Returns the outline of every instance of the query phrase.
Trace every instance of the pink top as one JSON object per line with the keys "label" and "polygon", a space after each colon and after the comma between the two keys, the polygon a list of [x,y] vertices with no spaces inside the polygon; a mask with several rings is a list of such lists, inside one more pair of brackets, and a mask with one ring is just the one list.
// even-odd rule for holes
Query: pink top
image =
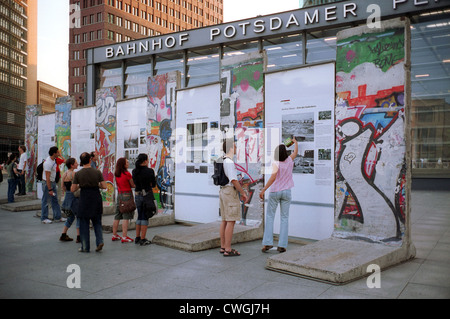
{"label": "pink top", "polygon": [[283,162],[276,162],[277,167],[278,165],[278,170],[276,178],[274,182],[270,188],[270,192],[277,192],[285,190],[294,187],[293,174],[293,170],[294,162],[289,155],[288,158]]}

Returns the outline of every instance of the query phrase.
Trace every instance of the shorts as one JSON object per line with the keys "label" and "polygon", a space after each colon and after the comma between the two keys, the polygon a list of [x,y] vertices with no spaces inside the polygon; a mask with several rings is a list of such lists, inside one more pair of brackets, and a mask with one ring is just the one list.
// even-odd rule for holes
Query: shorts
{"label": "shorts", "polygon": [[119,208],[119,204],[120,200],[125,201],[129,200],[133,194],[132,192],[128,192],[124,193],[118,193],[116,205],[116,209],[115,213],[114,220],[130,220],[134,218],[134,212],[130,213],[123,213],[125,214],[120,213]]}
{"label": "shorts", "polygon": [[241,214],[241,203],[239,198],[239,194],[233,186],[224,186],[226,187],[221,187],[219,195],[220,201],[220,209],[222,221],[238,221],[242,219]]}

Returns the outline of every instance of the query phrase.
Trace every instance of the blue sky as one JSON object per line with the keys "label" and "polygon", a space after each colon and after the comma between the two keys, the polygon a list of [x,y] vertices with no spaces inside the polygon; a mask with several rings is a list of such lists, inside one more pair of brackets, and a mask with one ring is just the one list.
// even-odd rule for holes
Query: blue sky
{"label": "blue sky", "polygon": [[[63,90],[68,91],[68,53],[69,31],[69,0],[38,0],[38,80],[45,82],[58,88]],[[280,1],[266,0],[224,0],[224,21],[226,22],[249,18],[259,15],[263,15],[285,11],[299,8],[299,0],[284,0]]]}

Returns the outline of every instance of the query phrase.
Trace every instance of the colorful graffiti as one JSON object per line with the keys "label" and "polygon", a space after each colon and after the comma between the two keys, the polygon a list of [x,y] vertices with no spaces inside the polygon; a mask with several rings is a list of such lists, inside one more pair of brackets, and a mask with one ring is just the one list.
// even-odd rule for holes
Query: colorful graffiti
{"label": "colorful graffiti", "polygon": [[35,189],[36,177],[38,142],[38,116],[42,114],[41,105],[30,105],[26,107],[25,122],[25,146],[26,144],[28,162],[27,164],[28,168],[26,176],[26,191],[29,192],[33,191]]}
{"label": "colorful graffiti", "polygon": [[[56,145],[60,151],[62,157],[65,159],[69,158],[71,154],[71,120],[72,100],[70,96],[59,98],[56,100],[55,111],[55,127],[56,141]],[[60,167],[64,170],[65,165]]]}
{"label": "colorful graffiti", "polygon": [[147,147],[149,158],[149,165],[155,172],[157,180],[157,186],[154,190],[154,194],[161,208],[166,212],[173,211],[174,205],[174,184],[175,162],[173,155],[175,151],[172,139],[172,134],[175,128],[174,114],[175,104],[175,94],[180,82],[180,75],[178,71],[152,77],[148,78],[147,93]]}
{"label": "colorful graffiti", "polygon": [[337,71],[336,134],[336,180],[335,237],[354,238],[374,242],[381,242],[396,245],[400,244],[405,230],[405,218],[406,148],[404,128],[405,121],[405,29],[403,25],[381,32],[366,30],[362,32],[357,28],[352,36],[338,34],[338,42],[336,67]]}
{"label": "colorful graffiti", "polygon": [[265,65],[264,55],[259,54],[250,54],[242,58],[231,58],[223,60],[221,72],[222,76],[221,84],[221,120],[220,127],[224,137],[235,136],[237,148],[236,161],[236,166],[241,183],[249,195],[249,201],[242,208],[242,224],[257,223],[262,221],[264,212],[262,204],[256,195],[263,186],[263,177],[261,173],[261,167],[264,155],[264,136],[263,132],[264,110],[264,81],[263,76]]}
{"label": "colorful graffiti", "polygon": [[119,95],[119,88],[115,87],[97,90],[96,95],[96,124],[95,145],[95,149],[98,153],[99,159],[99,164],[98,169],[102,172],[104,179],[107,183],[107,188],[106,192],[102,192],[103,201],[110,204],[114,203],[114,177],[116,145],[116,125],[117,99]]}

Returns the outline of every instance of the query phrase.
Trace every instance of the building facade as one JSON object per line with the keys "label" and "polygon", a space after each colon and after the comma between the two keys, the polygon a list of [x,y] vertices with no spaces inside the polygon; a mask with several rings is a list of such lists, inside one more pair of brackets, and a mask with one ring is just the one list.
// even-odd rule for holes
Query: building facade
{"label": "building facade", "polygon": [[222,23],[223,19],[223,0],[143,0],[139,1],[133,0],[70,0],[71,8],[71,22],[69,46],[69,94],[75,98],[77,107],[85,106],[86,68],[86,49],[116,43],[120,43],[151,36],[155,36],[171,32],[175,32]]}
{"label": "building facade", "polygon": [[55,106],[57,98],[63,97],[67,96],[67,92],[57,88],[51,85],[41,81],[37,81],[37,105],[41,105],[41,109],[43,114],[47,113],[51,113],[55,112]]}
{"label": "building facade", "polygon": [[37,27],[37,1],[23,1],[5,0],[0,2],[0,161],[6,160],[8,152],[17,152],[18,146],[24,143],[25,120],[25,106],[36,102],[37,59]]}
{"label": "building facade", "polygon": [[[350,27],[368,22],[372,11],[366,10],[367,4],[361,1],[331,3],[279,14],[271,15],[204,28],[180,32],[165,36],[150,37],[142,40],[95,48],[88,51],[87,105],[95,105],[95,91],[102,88],[117,86],[121,87],[122,99],[146,95],[145,86],[130,81],[134,74],[140,74],[144,82],[146,78],[171,71],[180,71],[182,79],[181,84],[183,89],[221,80],[220,68],[221,62],[224,58],[252,52],[265,51],[267,58],[267,72],[336,60],[336,33]],[[450,8],[445,3],[421,5],[413,1],[392,2],[379,6],[382,19],[402,16],[411,18],[411,55],[412,65],[411,72],[412,94],[412,165],[413,177],[450,178],[449,110],[450,96],[450,44],[448,40],[450,31]]]}

